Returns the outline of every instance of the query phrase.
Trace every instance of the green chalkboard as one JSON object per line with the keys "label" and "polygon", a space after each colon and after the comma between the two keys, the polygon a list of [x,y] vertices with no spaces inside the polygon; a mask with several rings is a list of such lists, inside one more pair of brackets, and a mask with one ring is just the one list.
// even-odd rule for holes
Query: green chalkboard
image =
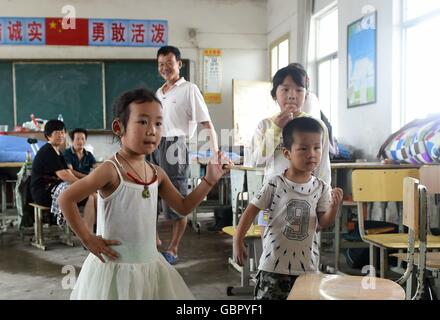
{"label": "green chalkboard", "polygon": [[[125,91],[141,87],[147,88],[154,92],[163,85],[164,81],[158,72],[157,64],[157,60],[137,60],[135,61],[110,61],[105,63],[105,79],[106,101],[106,118],[107,128],[111,129],[111,123],[113,119],[113,105],[117,97]],[[183,60],[183,65],[179,74],[189,80],[189,60]]]}
{"label": "green chalkboard", "polygon": [[8,125],[11,132],[13,129],[14,121],[13,98],[12,73],[12,62],[0,62],[0,125]]}
{"label": "green chalkboard", "polygon": [[103,62],[81,62],[47,63],[15,63],[16,104],[18,125],[30,120],[30,113],[39,118],[48,119],[56,119],[58,114],[62,114],[68,130],[79,126],[90,129],[104,129],[103,83],[102,74]]}
{"label": "green chalkboard", "polygon": [[[154,92],[165,82],[158,73],[156,60],[138,60],[82,62],[0,62],[0,124],[8,124],[12,131],[14,123],[14,114],[13,69],[15,73],[15,116],[19,125],[31,120],[30,115],[47,120],[57,118],[61,113],[68,129],[79,127],[90,129],[111,129],[110,125],[113,118],[113,104],[117,96],[127,90],[142,87],[146,87]],[[180,75],[189,80],[189,60],[184,60]]]}

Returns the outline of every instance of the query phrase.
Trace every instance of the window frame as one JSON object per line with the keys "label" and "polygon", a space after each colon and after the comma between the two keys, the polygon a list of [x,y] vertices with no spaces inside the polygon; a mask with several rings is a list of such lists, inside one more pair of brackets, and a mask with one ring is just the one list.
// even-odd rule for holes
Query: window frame
{"label": "window frame", "polygon": [[[337,11],[339,19],[339,11],[338,6],[336,1],[327,7],[320,11],[314,14],[312,18],[313,24],[313,35],[314,39],[313,43],[314,49],[312,61],[313,67],[314,88],[318,99],[320,94],[319,89],[320,77],[319,73],[320,67],[323,63],[329,62],[331,64],[333,60],[339,59],[339,44],[336,48],[336,51],[330,53],[322,57],[318,58],[319,36],[319,24],[321,20],[335,11]],[[337,133],[337,120],[338,110],[330,110],[330,114],[324,114],[328,118]],[[339,96],[339,87],[336,91],[336,95]],[[338,44],[339,42],[339,33],[338,35]],[[335,71],[339,73],[339,70]],[[339,86],[339,82],[337,85]]]}
{"label": "window frame", "polygon": [[[290,62],[290,33],[286,33],[271,43],[269,47],[269,81],[272,81],[272,78],[275,73],[280,69],[279,58],[279,48],[280,44],[287,40],[288,56],[288,65]],[[273,57],[272,56],[272,50],[276,47],[277,49],[277,70],[274,71],[272,68]]]}
{"label": "window frame", "polygon": [[436,9],[430,12],[426,13],[414,18],[406,18],[407,8],[407,0],[401,0],[401,8],[400,12],[401,28],[400,28],[402,55],[401,56],[401,68],[400,99],[400,127],[415,119],[409,119],[408,112],[408,106],[406,97],[407,91],[407,76],[407,55],[408,41],[407,37],[409,29],[419,26],[424,23],[429,22],[431,19],[440,18],[440,9]]}

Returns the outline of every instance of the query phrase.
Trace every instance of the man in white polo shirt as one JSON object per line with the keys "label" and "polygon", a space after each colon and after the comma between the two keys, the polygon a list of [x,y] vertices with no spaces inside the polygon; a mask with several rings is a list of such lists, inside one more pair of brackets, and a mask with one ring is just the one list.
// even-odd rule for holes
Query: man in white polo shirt
{"label": "man in white polo shirt", "polygon": [[[157,55],[159,72],[166,82],[156,93],[163,106],[163,125],[161,142],[159,147],[152,156],[154,162],[160,165],[169,176],[173,184],[183,196],[187,196],[189,175],[190,173],[187,140],[192,138],[197,128],[197,122],[208,130],[208,136],[212,152],[218,153],[217,136],[209,114],[207,106],[199,89],[196,85],[185,80],[180,74],[182,63],[179,49],[172,46],[164,46],[158,50]],[[163,254],[167,261],[173,264],[177,262],[178,248],[187,224],[187,218],[180,215],[162,202],[162,209],[168,218],[172,220],[172,238],[166,250]],[[159,237],[157,240],[160,244]]]}

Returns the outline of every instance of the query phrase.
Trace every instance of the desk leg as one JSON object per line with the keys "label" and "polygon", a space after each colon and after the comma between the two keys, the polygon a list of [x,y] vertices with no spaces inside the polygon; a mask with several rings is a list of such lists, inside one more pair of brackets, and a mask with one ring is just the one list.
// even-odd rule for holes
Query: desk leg
{"label": "desk leg", "polygon": [[334,242],[335,250],[335,273],[338,273],[339,269],[340,257],[340,232],[341,226],[340,228],[341,222],[341,215],[342,217],[341,210],[341,206],[339,206],[335,221],[335,225],[334,229],[335,235],[335,244]]}
{"label": "desk leg", "polygon": [[370,267],[375,268],[376,264],[375,246],[373,244],[369,244],[369,261]]}
{"label": "desk leg", "polygon": [[1,187],[1,212],[4,213],[6,212],[6,207],[7,209],[6,202],[6,183],[5,181],[1,181],[0,183]]}

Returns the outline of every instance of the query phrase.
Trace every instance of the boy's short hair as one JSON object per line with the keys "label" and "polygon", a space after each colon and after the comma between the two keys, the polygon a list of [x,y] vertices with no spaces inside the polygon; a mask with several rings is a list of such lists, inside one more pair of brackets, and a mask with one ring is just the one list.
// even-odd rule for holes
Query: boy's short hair
{"label": "boy's short hair", "polygon": [[83,133],[85,135],[85,139],[87,140],[88,134],[87,130],[83,128],[75,128],[75,129],[69,132],[69,135],[72,141],[74,140],[75,133]]}
{"label": "boy's short hair", "polygon": [[312,133],[318,133],[322,134],[323,130],[321,125],[316,119],[309,117],[298,117],[288,122],[283,129],[282,134],[283,140],[283,144],[286,149],[290,149],[294,141],[294,133],[300,133],[298,132],[305,133],[303,132]]}
{"label": "boy's short hair", "polygon": [[48,121],[47,121],[44,127],[44,136],[45,136],[47,140],[49,136],[51,136],[54,131],[61,131],[66,129],[63,121],[55,119],[53,119]]}
{"label": "boy's short hair", "polygon": [[158,59],[160,55],[168,55],[166,54],[172,53],[175,55],[176,61],[180,61],[181,59],[181,55],[180,51],[177,47],[171,46],[164,46],[160,48],[157,53],[157,57]]}

